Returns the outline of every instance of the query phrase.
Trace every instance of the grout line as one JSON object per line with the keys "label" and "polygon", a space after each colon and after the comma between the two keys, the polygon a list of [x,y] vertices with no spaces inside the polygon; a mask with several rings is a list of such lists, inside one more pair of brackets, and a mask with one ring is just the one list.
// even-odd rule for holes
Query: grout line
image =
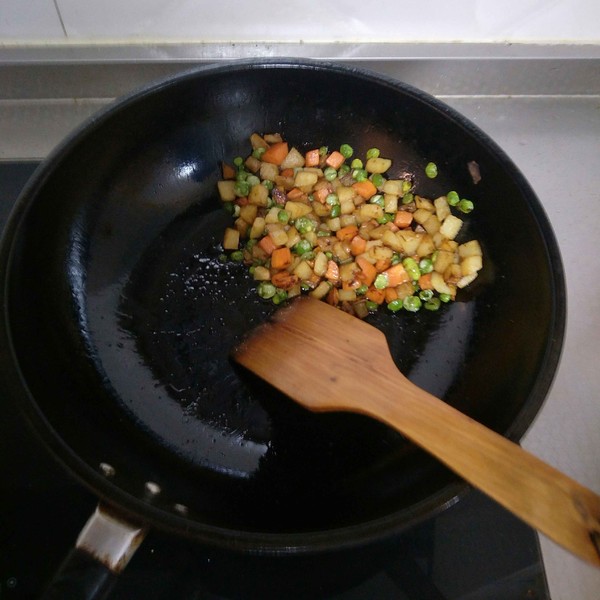
{"label": "grout line", "polygon": [[68,35],[66,29],[58,4],[58,0],[53,0],[53,1],[62,30],[65,38],[68,39]]}

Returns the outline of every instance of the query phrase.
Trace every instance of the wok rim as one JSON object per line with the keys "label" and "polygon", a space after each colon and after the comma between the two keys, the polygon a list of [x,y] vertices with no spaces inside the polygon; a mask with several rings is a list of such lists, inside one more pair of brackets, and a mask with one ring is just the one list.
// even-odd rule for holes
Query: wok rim
{"label": "wok rim", "polygon": [[492,138],[466,117],[430,94],[394,78],[360,67],[352,67],[333,62],[299,58],[273,58],[269,59],[245,59],[191,68],[145,85],[115,100],[82,122],[59,143],[38,166],[20,194],[3,232],[0,248],[0,276],[2,280],[2,311],[5,326],[0,333],[0,351],[7,354],[0,362],[3,387],[10,391],[9,397],[25,415],[34,432],[60,464],[102,501],[116,508],[128,520],[146,523],[153,527],[226,549],[264,554],[293,554],[350,548],[391,537],[436,515],[453,505],[472,487],[459,478],[415,505],[357,525],[308,532],[274,533],[243,531],[210,525],[195,519],[170,513],[151,504],[147,499],[136,496],[116,485],[77,455],[45,417],[34,397],[21,370],[12,339],[8,317],[7,293],[13,246],[22,216],[35,199],[47,179],[83,138],[128,106],[175,84],[213,74],[231,73],[243,69],[305,69],[332,72],[390,87],[442,113],[488,150],[496,160],[514,179],[536,221],[543,241],[552,283],[553,311],[544,353],[529,396],[508,428],[502,435],[517,443],[535,420],[550,390],[560,362],[566,326],[566,281],[557,239],[541,202],[518,167]]}

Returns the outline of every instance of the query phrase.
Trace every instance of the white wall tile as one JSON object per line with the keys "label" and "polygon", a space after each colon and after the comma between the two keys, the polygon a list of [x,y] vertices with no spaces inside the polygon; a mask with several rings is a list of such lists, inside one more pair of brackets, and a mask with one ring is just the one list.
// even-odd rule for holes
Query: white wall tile
{"label": "white wall tile", "polygon": [[[255,0],[251,2],[234,0],[56,0],[70,42],[101,42],[314,42],[351,41],[370,42],[600,42],[600,4],[595,0],[464,0],[458,3],[445,0],[347,0],[327,3],[320,0]],[[25,41],[62,36],[60,22],[54,10],[54,0],[0,0],[0,40],[21,38]]]}
{"label": "white wall tile", "polygon": [[0,0],[0,42],[6,42],[24,40],[65,40],[65,36],[56,7],[53,0]]}

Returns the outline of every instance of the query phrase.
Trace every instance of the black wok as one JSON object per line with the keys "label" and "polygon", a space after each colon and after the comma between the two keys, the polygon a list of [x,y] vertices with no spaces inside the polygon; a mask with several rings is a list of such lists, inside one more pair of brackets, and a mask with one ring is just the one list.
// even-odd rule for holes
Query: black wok
{"label": "black wok", "polygon": [[[2,243],[2,387],[16,400],[54,455],[106,504],[140,525],[167,529],[223,548],[264,553],[297,553],[353,546],[397,532],[451,503],[465,486],[456,476],[395,433],[358,415],[311,415],[234,368],[227,355],[243,334],[265,319],[275,308],[257,297],[243,267],[219,262],[219,242],[229,219],[215,194],[221,159],[247,154],[251,132],[278,132],[301,148],[349,143],[360,153],[375,145],[394,160],[393,173],[412,172],[419,194],[434,198],[453,189],[475,202],[476,210],[468,216],[464,236],[481,240],[486,265],[476,285],[438,313],[382,314],[369,318],[386,333],[397,364],[412,380],[503,435],[518,441],[538,411],[557,367],[565,319],[564,278],[556,242],[539,201],[517,168],[487,136],[446,105],[409,86],[366,72],[316,62],[279,60],[242,62],[191,71],[139,91],[92,118],[47,158],[23,192]],[[423,167],[431,160],[438,164],[440,176],[427,180]],[[482,181],[475,183],[466,165],[476,160]]]}

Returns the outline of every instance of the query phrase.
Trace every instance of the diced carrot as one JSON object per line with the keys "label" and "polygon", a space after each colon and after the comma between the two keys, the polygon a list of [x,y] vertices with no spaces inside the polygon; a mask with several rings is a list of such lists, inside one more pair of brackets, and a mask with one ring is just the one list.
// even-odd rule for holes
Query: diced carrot
{"label": "diced carrot", "polygon": [[332,151],[334,152],[330,153],[325,162],[329,166],[337,170],[345,161],[345,157],[341,153],[337,151]]}
{"label": "diced carrot", "polygon": [[235,200],[235,204],[236,204],[239,206],[244,206],[248,204],[249,202],[249,200],[247,196],[243,196],[245,197],[239,197]]}
{"label": "diced carrot", "polygon": [[328,188],[327,187],[323,187],[313,192],[313,198],[323,204],[325,203],[326,199],[330,192]]}
{"label": "diced carrot", "polygon": [[278,248],[273,251],[271,255],[271,267],[274,269],[283,269],[291,264],[292,260],[291,252],[289,248],[284,246],[285,247]]}
{"label": "diced carrot", "polygon": [[235,179],[236,175],[236,171],[235,171],[234,167],[224,162],[222,162],[222,171],[223,179],[228,180],[230,180]]}
{"label": "diced carrot", "polygon": [[395,287],[389,287],[384,289],[385,299],[386,303],[392,302],[394,300],[398,299],[398,294]]}
{"label": "diced carrot", "polygon": [[406,271],[402,264],[399,263],[391,267],[383,272],[387,275],[388,281],[388,287],[395,287],[410,280],[410,277]]}
{"label": "diced carrot", "polygon": [[287,193],[287,198],[290,200],[294,200],[299,198],[303,196],[304,192],[298,188],[294,188],[288,192]]}
{"label": "diced carrot", "polygon": [[402,229],[406,228],[410,226],[413,220],[413,213],[406,211],[397,211],[396,215],[393,222],[398,228]]}
{"label": "diced carrot", "polygon": [[324,277],[330,281],[335,282],[339,281],[339,267],[337,263],[333,260],[329,260],[327,264],[327,269]]}
{"label": "diced carrot", "polygon": [[352,238],[350,245],[350,250],[353,256],[358,256],[366,251],[367,241],[359,235],[357,235]]}
{"label": "diced carrot", "polygon": [[375,265],[377,272],[382,272],[389,268],[391,265],[391,260],[388,258],[384,258],[376,260]]}
{"label": "diced carrot", "polygon": [[338,290],[336,287],[332,287],[330,291],[328,293],[326,298],[326,302],[331,305],[334,306],[338,305],[339,299],[339,295]]}
{"label": "diced carrot", "polygon": [[320,162],[320,158],[319,149],[315,149],[305,152],[305,167],[317,167]]}
{"label": "diced carrot", "polygon": [[432,277],[431,278],[431,273],[427,273],[420,276],[418,282],[419,287],[423,290],[428,290],[433,289],[433,286],[431,281]]}
{"label": "diced carrot", "polygon": [[280,176],[288,178],[294,176],[294,169],[292,168],[285,168],[287,169],[283,169],[280,173]]}
{"label": "diced carrot", "polygon": [[358,233],[358,228],[354,225],[347,225],[349,226],[343,227],[336,232],[336,237],[341,241],[349,241],[353,239]]}
{"label": "diced carrot", "polygon": [[270,236],[266,235],[258,242],[258,246],[262,248],[267,255],[272,255],[273,251],[277,249],[277,247]]}
{"label": "diced carrot", "polygon": [[371,181],[367,179],[367,180],[356,182],[352,184],[352,188],[363,198],[367,200],[369,199],[377,193],[377,189]]}
{"label": "diced carrot", "polygon": [[271,283],[277,287],[283,289],[289,289],[295,286],[299,282],[299,278],[295,275],[286,271],[280,271],[272,275],[271,279]]}
{"label": "diced carrot", "polygon": [[263,161],[271,164],[280,165],[283,161],[287,155],[289,151],[287,142],[275,142],[262,154],[261,159]]}
{"label": "diced carrot", "polygon": [[384,291],[373,287],[370,287],[366,293],[366,298],[377,304],[383,304],[385,299],[385,295]]}
{"label": "diced carrot", "polygon": [[369,287],[372,284],[378,274],[373,264],[372,264],[365,258],[360,256],[356,258],[356,264],[360,267],[361,271],[356,277]]}

